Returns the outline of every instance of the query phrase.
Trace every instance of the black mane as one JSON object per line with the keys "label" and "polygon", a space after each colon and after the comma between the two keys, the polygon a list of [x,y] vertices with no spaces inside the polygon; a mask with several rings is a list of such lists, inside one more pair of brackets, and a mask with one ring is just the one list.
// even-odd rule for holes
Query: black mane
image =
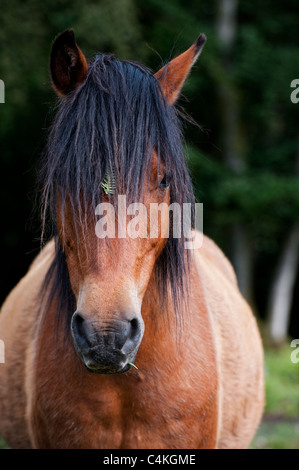
{"label": "black mane", "polygon": [[[39,175],[39,193],[41,197],[42,219],[42,240],[46,233],[56,237],[56,255],[45,280],[43,292],[51,285],[50,293],[47,295],[46,310],[55,298],[58,318],[69,324],[71,316],[75,308],[75,300],[71,288],[64,254],[57,236],[57,208],[56,203],[58,189],[63,201],[68,195],[72,203],[75,220],[82,225],[86,224],[84,217],[88,204],[95,208],[100,201],[100,186],[103,179],[109,172],[114,172],[116,183],[116,194],[126,194],[129,200],[136,201],[141,196],[148,166],[154,149],[172,176],[171,183],[171,203],[176,202],[181,205],[186,202],[193,202],[193,189],[184,159],[183,152],[181,128],[175,108],[166,104],[157,80],[147,68],[133,62],[117,60],[113,55],[99,55],[90,66],[86,81],[73,92],[60,100],[57,113],[51,128],[47,146],[43,155]],[[155,272],[161,300],[165,307],[167,300],[167,286],[170,286],[178,318],[188,272],[183,238],[177,239],[170,237],[155,266]]]}

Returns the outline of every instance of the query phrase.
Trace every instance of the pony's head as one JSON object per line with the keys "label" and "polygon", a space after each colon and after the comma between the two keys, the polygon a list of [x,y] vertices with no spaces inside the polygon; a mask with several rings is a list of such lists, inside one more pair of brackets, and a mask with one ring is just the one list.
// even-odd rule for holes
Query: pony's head
{"label": "pony's head", "polygon": [[[169,217],[169,205],[176,202],[179,207],[193,202],[193,190],[183,154],[181,132],[174,104],[192,65],[199,55],[205,42],[205,36],[201,35],[191,47],[154,74],[141,65],[127,61],[119,61],[111,55],[99,55],[89,64],[77,45],[72,31],[66,31],[56,38],[52,47],[50,68],[53,85],[61,98],[41,167],[40,178],[42,188],[43,224],[48,210],[56,239],[56,255],[45,282],[48,292],[48,307],[56,308],[59,319],[64,318],[67,331],[71,330],[74,345],[85,367],[90,371],[108,374],[126,372],[134,361],[144,333],[144,321],[141,314],[142,300],[152,276],[158,286],[161,307],[166,309],[169,296],[177,311],[187,273],[183,238],[173,238],[173,217]],[[152,208],[160,208],[158,218],[153,217]]]}

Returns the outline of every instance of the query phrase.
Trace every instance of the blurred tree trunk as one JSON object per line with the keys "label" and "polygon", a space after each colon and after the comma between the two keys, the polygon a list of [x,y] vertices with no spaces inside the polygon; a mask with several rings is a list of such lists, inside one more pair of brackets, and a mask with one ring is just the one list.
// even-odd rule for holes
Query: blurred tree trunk
{"label": "blurred tree trunk", "polygon": [[[294,289],[296,277],[298,271],[299,255],[299,225],[295,224],[290,230],[287,235],[278,264],[269,295],[267,328],[270,341],[278,345],[282,343],[287,337],[291,311],[294,294]],[[296,166],[296,172],[299,181],[299,149],[298,147]]]}
{"label": "blurred tree trunk", "polygon": [[[221,56],[221,65],[214,77],[216,81],[219,103],[219,110],[221,119],[222,137],[222,144],[224,160],[228,167],[235,173],[241,175],[246,168],[246,160],[245,156],[246,148],[246,140],[242,128],[240,115],[239,92],[236,85],[231,77],[231,66],[233,59],[233,49],[237,26],[237,16],[238,0],[220,0],[216,20],[216,28]],[[253,252],[249,237],[244,226],[237,222],[231,225],[231,251],[230,256],[235,269],[239,284],[240,290],[247,300],[253,305]]]}

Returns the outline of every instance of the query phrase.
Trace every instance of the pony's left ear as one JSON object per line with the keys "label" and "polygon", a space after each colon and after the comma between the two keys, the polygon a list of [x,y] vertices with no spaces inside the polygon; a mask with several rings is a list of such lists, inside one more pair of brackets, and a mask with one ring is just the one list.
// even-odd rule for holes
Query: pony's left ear
{"label": "pony's left ear", "polygon": [[75,36],[73,30],[67,30],[56,37],[52,46],[50,58],[50,71],[53,85],[58,94],[64,96],[79,86],[86,78],[88,71],[88,65],[85,57],[75,41]]}
{"label": "pony's left ear", "polygon": [[167,103],[170,105],[174,104],[177,99],[178,98],[183,85],[190,71],[192,66],[200,55],[206,41],[206,37],[203,33],[198,38],[188,50],[178,56],[163,67],[159,71],[155,73],[155,77],[159,80],[160,85]]}

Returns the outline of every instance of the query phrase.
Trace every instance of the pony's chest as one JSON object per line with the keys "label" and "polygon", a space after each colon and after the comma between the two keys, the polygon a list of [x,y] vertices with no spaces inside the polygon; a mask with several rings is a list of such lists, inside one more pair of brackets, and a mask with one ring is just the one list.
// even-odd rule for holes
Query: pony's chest
{"label": "pony's chest", "polygon": [[85,436],[92,447],[99,448],[147,448],[151,449],[168,448],[214,448],[216,443],[218,408],[217,410],[217,391],[208,389],[204,392],[200,387],[196,390],[179,383],[175,394],[172,388],[165,385],[161,387],[163,391],[149,383],[144,383],[142,387],[136,387],[135,392],[122,393],[116,392],[103,393],[99,402],[93,409],[91,423],[91,413],[86,422],[78,423],[79,428],[85,429]]}
{"label": "pony's chest", "polygon": [[158,387],[148,381],[125,390],[114,387],[103,386],[97,389],[89,388],[79,396],[60,391],[60,395],[55,397],[48,394],[46,403],[40,402],[34,411],[35,431],[35,443],[37,447],[62,448],[95,448],[99,449],[134,448],[152,449],[167,448],[212,448],[216,446],[217,423],[218,410],[217,405],[217,394],[216,390],[185,387],[184,384],[177,383],[177,388],[175,392],[170,381]]}

